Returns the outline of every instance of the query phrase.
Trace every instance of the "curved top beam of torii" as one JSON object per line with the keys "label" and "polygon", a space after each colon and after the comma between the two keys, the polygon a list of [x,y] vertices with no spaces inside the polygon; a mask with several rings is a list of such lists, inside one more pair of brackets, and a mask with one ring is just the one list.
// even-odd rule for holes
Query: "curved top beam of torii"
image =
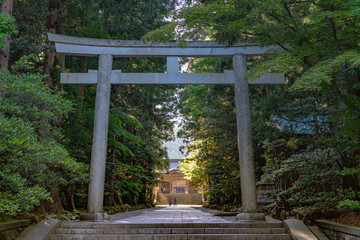
{"label": "curved top beam of torii", "polygon": [[259,44],[253,43],[236,43],[229,45],[212,41],[175,42],[160,43],[125,40],[94,39],[90,38],[84,38],[48,33],[48,38],[51,42],[55,42],[57,52],[61,54],[65,54],[81,56],[96,56],[104,54],[109,54],[115,57],[165,57],[169,56],[184,57],[230,57],[239,54],[254,56],[264,55],[267,51],[275,51],[279,50],[279,46],[270,46],[264,47]]}
{"label": "curved top beam of torii", "polygon": [[[178,73],[179,66],[178,57],[231,57],[238,54],[255,56],[264,54],[268,51],[277,51],[279,48],[275,46],[263,47],[253,43],[235,43],[229,46],[218,42],[208,41],[185,42],[183,43],[177,42],[157,43],[137,41],[121,40],[96,39],[75,37],[48,33],[48,37],[50,41],[55,43],[57,53],[79,56],[88,56],[111,55],[114,57],[167,57],[167,73],[121,73],[121,71],[115,70],[111,72],[111,83],[114,84],[235,84],[235,76],[233,71],[226,71],[223,73],[194,73],[190,74]],[[97,71],[91,71],[88,73],[61,73],[61,83],[66,84],[96,84],[98,80],[97,77]],[[284,83],[284,78],[283,74],[271,73],[273,74],[267,74],[261,78],[253,81],[249,81],[250,84],[280,84]]]}

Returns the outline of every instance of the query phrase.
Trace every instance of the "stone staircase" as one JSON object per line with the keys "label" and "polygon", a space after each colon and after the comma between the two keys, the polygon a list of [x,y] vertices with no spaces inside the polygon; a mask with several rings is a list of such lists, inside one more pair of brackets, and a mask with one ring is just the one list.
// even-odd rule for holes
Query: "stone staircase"
{"label": "stone staircase", "polygon": [[173,200],[175,197],[177,200],[177,204],[180,205],[202,205],[202,201],[201,194],[199,193],[179,194],[179,193],[174,194],[164,193],[166,194],[160,193],[157,194],[157,199],[156,204],[159,205],[167,205],[169,204],[168,199],[170,198]]}
{"label": "stone staircase", "polygon": [[236,240],[292,240],[291,236],[287,232],[282,223],[141,223],[137,224],[127,223],[101,222],[103,223],[89,222],[64,222],[51,237],[51,240]]}

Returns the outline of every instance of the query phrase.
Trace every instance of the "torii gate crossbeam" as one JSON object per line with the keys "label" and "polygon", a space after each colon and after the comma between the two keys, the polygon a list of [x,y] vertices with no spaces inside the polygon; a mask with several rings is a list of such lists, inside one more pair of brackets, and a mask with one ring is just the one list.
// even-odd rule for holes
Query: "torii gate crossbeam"
{"label": "torii gate crossbeam", "polygon": [[[238,142],[243,212],[237,215],[237,220],[264,220],[264,215],[257,211],[256,183],[255,178],[255,167],[252,142],[249,95],[248,84],[284,84],[284,76],[280,74],[269,74],[249,83],[243,79],[246,72],[246,56],[257,56],[265,54],[268,50],[278,50],[274,46],[264,47],[251,43],[236,43],[230,46],[215,42],[157,43],[146,42],[80,38],[48,33],[48,37],[51,42],[55,42],[56,51],[61,54],[80,56],[99,56],[99,71],[89,71],[89,73],[61,73],[61,84],[97,84],[93,139],[90,169],[90,179],[88,201],[88,213],[82,214],[81,219],[86,220],[102,221],[108,218],[103,212],[103,206],[105,171],[108,128],[111,84],[235,84],[235,95]],[[179,73],[178,57],[233,57],[233,71],[226,71],[222,73],[200,74]],[[167,73],[122,73],[118,70],[112,70],[113,57],[167,57]]]}

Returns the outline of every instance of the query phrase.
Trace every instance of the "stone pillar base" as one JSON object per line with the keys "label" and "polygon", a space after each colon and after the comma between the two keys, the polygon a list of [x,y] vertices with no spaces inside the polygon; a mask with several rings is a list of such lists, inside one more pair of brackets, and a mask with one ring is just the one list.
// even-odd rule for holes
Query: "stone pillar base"
{"label": "stone pillar base", "polygon": [[262,213],[238,213],[236,217],[236,219],[238,222],[247,221],[265,221],[265,215]]}
{"label": "stone pillar base", "polygon": [[93,212],[89,213],[84,213],[80,214],[80,220],[83,221],[95,221],[99,222],[109,220],[109,218],[108,214],[104,213],[96,213]]}

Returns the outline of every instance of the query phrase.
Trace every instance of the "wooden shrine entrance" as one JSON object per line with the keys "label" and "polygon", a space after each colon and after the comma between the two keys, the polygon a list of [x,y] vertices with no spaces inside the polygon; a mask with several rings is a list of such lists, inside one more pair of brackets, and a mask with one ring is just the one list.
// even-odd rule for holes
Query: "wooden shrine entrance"
{"label": "wooden shrine entrance", "polygon": [[[99,56],[99,64],[98,71],[91,71],[87,73],[61,73],[61,84],[97,84],[94,126],[90,170],[90,179],[88,199],[88,212],[80,216],[84,220],[95,220],[99,221],[107,219],[107,215],[103,213],[103,206],[105,171],[111,84],[235,84],[235,95],[238,141],[243,212],[238,214],[237,220],[263,220],[265,215],[258,213],[257,206],[255,168],[252,141],[250,111],[248,84],[281,84],[285,81],[283,74],[267,74],[261,78],[250,82],[243,80],[247,69],[246,62],[246,56],[259,56],[276,47],[261,47],[257,44],[237,43],[229,46],[215,42],[188,42],[180,44],[175,42],[163,43],[155,43],[147,42],[80,38],[48,33],[48,37],[51,42],[55,42],[56,50],[59,54],[82,56]],[[178,57],[233,57],[233,70],[222,73],[179,73]],[[167,73],[122,73],[118,70],[112,70],[113,57],[167,57]]]}

